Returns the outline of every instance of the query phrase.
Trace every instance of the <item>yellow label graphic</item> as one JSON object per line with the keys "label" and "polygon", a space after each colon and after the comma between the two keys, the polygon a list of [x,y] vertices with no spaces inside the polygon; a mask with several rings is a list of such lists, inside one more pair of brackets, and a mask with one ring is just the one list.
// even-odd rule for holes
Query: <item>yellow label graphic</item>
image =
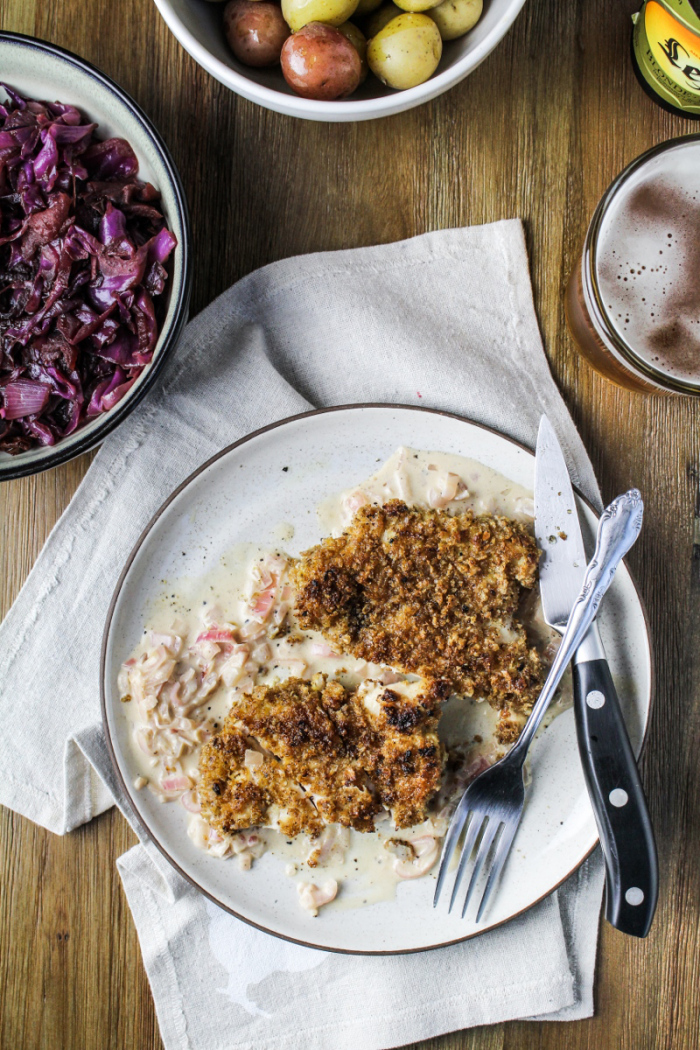
{"label": "yellow label graphic", "polygon": [[684,92],[700,98],[700,37],[677,21],[671,13],[654,0],[648,0],[645,11],[645,27],[648,44],[655,61],[666,76],[682,88]]}

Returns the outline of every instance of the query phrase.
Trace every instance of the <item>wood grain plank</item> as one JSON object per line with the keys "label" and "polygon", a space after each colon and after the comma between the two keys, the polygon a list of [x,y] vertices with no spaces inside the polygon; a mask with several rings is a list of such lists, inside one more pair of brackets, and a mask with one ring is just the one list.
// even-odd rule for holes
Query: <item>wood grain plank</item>
{"label": "wood grain plank", "polygon": [[[663,888],[657,921],[647,942],[637,943],[603,927],[600,942],[595,1019],[565,1024],[519,1022],[456,1033],[411,1046],[411,1050],[587,1050],[697,1050],[700,978],[700,768],[695,752],[700,726],[699,586],[691,586],[693,481],[687,473],[700,459],[700,404],[692,399],[649,398],[626,393],[603,380],[579,357],[566,331],[561,296],[598,197],[622,166],[647,146],[694,127],[652,105],[634,80],[628,56],[630,16],[637,2],[531,0],[500,47],[464,83],[428,105],[392,118],[352,125],[321,125],[272,114],[234,96],[200,69],[171,36],[151,0],[79,0],[40,4],[33,0],[0,0],[0,28],[43,36],[86,57],[123,84],[161,129],[181,171],[191,207],[196,265],[192,311],[196,312],[251,269],[294,254],[387,242],[430,230],[521,216],[525,223],[536,307],[552,369],[591,455],[606,498],[636,483],[647,500],[646,526],[631,561],[649,610],[657,669],[657,703],[642,768],[659,842]],[[1,857],[0,1047],[60,1050],[159,1050],[161,1042],[134,931],[114,863],[135,839],[120,816],[112,812],[62,839],[5,810],[0,815]],[[9,608],[48,534],[89,466],[89,455],[57,470],[0,487],[0,616]]]}

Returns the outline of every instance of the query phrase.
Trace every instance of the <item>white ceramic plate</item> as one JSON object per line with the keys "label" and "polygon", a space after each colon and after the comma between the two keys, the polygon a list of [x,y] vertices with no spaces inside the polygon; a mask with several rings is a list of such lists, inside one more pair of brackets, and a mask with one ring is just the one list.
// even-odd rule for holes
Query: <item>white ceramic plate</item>
{"label": "white ceramic plate", "polygon": [[[494,903],[482,925],[432,907],[435,875],[398,885],[397,899],[352,910],[324,910],[314,920],[298,906],[294,881],[284,875],[282,861],[266,853],[249,872],[200,852],[186,836],[186,822],[180,806],[160,804],[151,793],[131,790],[134,770],[125,718],[116,685],[118,669],[139,640],[150,602],[163,592],[165,582],[209,572],[234,542],[249,541],[276,546],[274,527],[289,520],[297,530],[289,553],[296,553],[321,539],[315,508],[322,498],[361,482],[400,445],[461,454],[476,459],[531,489],[535,459],[531,452],[499,434],[454,416],[417,408],[369,405],[344,407],[295,417],[254,433],[213,458],[179,488],[157,514],[134,549],[118,585],[106,624],[103,648],[103,705],[106,730],[120,778],[144,827],[172,863],[209,897],[241,918],[279,936],[331,950],[370,953],[418,951],[463,939],[509,920],[548,894],[585,859],[598,838],[579,762],[572,710],[560,714],[536,742],[531,752],[533,779],[521,826]],[[651,690],[651,660],[645,613],[630,575],[623,564],[603,605],[601,629],[635,748],[639,750],[648,718]],[[590,533],[595,528],[595,514],[580,500],[581,518]]]}

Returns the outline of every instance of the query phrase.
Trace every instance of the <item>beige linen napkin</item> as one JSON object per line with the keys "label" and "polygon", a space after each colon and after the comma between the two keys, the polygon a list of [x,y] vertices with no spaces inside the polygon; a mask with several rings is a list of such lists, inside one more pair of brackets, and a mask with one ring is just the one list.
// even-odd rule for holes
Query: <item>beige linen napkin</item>
{"label": "beige linen napkin", "polygon": [[[366,401],[420,404],[464,414],[534,447],[539,417],[544,411],[556,426],[573,480],[598,505],[599,495],[590,462],[547,367],[534,313],[521,223],[515,219],[486,226],[438,232],[395,244],[284,260],[247,276],[191,322],[154,392],[104,444],[66,512],[55,528],[0,632],[0,766],[0,801],[57,833],[69,831],[117,801],[129,818],[128,806],[114,782],[99,723],[99,649],[106,610],[120,570],[140,531],[171,490],[207,457],[255,428],[310,407]],[[336,956],[286,943],[251,928],[212,905],[182,880],[150,846],[137,845],[117,862],[137,927],[166,1050],[228,1050],[259,1047],[287,1050],[380,1050],[468,1026],[537,1015],[566,1020],[591,1015],[596,940],[603,876],[597,854],[557,892],[514,922],[464,944],[420,955],[378,958]]]}

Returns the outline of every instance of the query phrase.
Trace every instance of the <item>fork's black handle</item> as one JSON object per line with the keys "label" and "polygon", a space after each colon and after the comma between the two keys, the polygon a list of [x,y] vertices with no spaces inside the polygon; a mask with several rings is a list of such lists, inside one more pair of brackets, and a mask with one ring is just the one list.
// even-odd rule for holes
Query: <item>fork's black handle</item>
{"label": "fork's black handle", "polygon": [[576,723],[581,760],[597,824],[606,867],[606,918],[617,929],[634,936],[645,937],[650,929],[658,898],[658,864],[653,831],[636,764],[607,661],[603,659],[595,659],[573,665]]}

